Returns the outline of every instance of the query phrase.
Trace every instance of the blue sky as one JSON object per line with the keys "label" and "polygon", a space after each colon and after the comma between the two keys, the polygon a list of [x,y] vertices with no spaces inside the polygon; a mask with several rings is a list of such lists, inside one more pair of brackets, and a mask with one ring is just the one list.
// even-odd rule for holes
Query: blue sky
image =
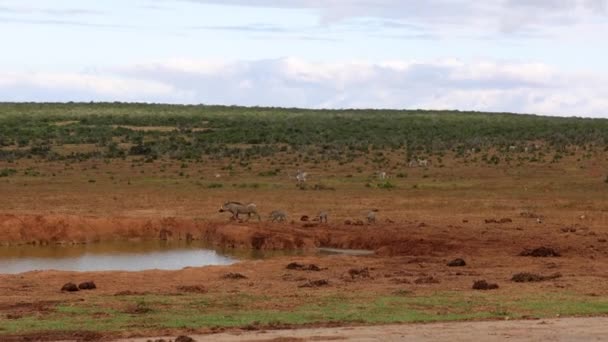
{"label": "blue sky", "polygon": [[0,101],[127,101],[255,105],[324,108],[411,108],[479,110],[599,117],[608,117],[608,0],[429,0],[425,1],[387,0],[168,0],[99,1],[85,0],[0,0]]}

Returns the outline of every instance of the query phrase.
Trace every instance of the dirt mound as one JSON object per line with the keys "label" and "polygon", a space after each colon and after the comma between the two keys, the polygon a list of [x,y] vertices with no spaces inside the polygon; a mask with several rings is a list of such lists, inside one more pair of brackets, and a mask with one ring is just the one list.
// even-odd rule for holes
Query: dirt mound
{"label": "dirt mound", "polygon": [[556,279],[562,277],[561,273],[556,273],[552,275],[546,276],[539,275],[534,273],[522,272],[523,273],[518,273],[514,275],[511,279],[513,282],[517,282],[521,283],[526,282],[540,282],[542,281]]}
{"label": "dirt mound", "polygon": [[321,271],[320,267],[314,264],[311,264],[307,265],[294,262],[292,262],[286,266],[286,269],[294,270],[311,271]]}
{"label": "dirt mound", "polygon": [[233,272],[225,274],[220,278],[224,279],[239,280],[244,279],[248,279],[247,277],[239,273],[231,273]]}
{"label": "dirt mound", "polygon": [[370,278],[369,268],[365,268],[350,269],[348,272],[349,276],[350,274],[351,279],[360,278]]}
{"label": "dirt mound", "polygon": [[447,266],[452,267],[461,267],[466,266],[466,264],[465,260],[461,258],[457,258],[447,263]]}
{"label": "dirt mound", "polygon": [[318,280],[310,280],[307,282],[298,286],[298,287],[303,288],[314,288],[318,287],[327,286],[329,285],[329,281],[325,279],[322,279]]}
{"label": "dirt mound", "polygon": [[472,289],[477,290],[490,290],[497,289],[499,288],[498,284],[494,283],[488,283],[487,281],[483,280],[477,280],[479,281],[475,281],[472,287]]}
{"label": "dirt mound", "polygon": [[83,282],[78,285],[78,288],[81,290],[92,290],[97,288],[95,283],[92,281],[86,281],[88,282]]}
{"label": "dirt mound", "polygon": [[192,293],[199,293],[203,294],[208,292],[208,291],[204,286],[200,285],[180,285],[182,286],[177,286],[176,289],[181,292]]}
{"label": "dirt mound", "polygon": [[526,249],[519,254],[521,256],[542,257],[559,257],[562,255],[561,254],[552,248],[546,247],[537,247],[539,248],[531,249]]}
{"label": "dirt mound", "polygon": [[75,284],[70,282],[65,284],[64,284],[61,289],[62,292],[74,292],[78,291],[78,286]]}

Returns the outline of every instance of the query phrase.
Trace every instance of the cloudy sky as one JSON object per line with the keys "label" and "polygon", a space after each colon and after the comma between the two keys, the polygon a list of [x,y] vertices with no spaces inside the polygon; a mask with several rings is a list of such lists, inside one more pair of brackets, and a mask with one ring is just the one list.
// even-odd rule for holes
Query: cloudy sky
{"label": "cloudy sky", "polygon": [[0,0],[0,101],[122,101],[253,105],[319,108],[405,108],[478,110],[597,117],[608,117],[608,0],[194,0]]}

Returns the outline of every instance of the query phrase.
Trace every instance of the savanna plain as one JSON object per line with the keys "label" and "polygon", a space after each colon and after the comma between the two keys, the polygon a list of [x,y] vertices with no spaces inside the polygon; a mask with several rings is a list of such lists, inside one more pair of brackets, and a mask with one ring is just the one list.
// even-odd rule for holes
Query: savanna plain
{"label": "savanna plain", "polygon": [[[602,316],[608,313],[608,120],[468,112],[357,110],[315,110],[205,106],[179,106],[110,103],[26,104],[0,103],[0,255],[8,249],[105,244],[109,242],[159,242],[201,243],[215,250],[244,256],[231,265],[162,270],[81,272],[46,270],[0,275],[0,340],[110,340],[120,338],[325,327],[378,325],[421,322],[476,321]],[[262,218],[234,220],[217,210],[227,201],[254,202]],[[65,283],[95,282],[95,290],[60,291]],[[363,255],[318,253],[319,248],[370,251]],[[271,222],[268,216],[272,210],[284,210],[288,216],[284,222]],[[315,218],[322,211],[328,212],[328,223]],[[306,181],[296,181],[298,171],[307,173]],[[367,221],[371,210],[376,222]]]}

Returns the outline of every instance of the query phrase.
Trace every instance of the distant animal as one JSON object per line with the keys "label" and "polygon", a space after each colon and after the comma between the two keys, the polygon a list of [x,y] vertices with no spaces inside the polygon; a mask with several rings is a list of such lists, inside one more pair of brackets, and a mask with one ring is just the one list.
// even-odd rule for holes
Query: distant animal
{"label": "distant animal", "polygon": [[410,160],[408,164],[409,167],[412,168],[417,167],[418,165],[417,161],[415,160]]}
{"label": "distant animal", "polygon": [[377,208],[372,210],[370,210],[367,215],[367,220],[368,224],[375,224],[376,222],[376,212],[378,212]]}
{"label": "distant animal", "polygon": [[221,178],[221,174],[217,173],[215,174],[215,178]]}
{"label": "distant animal", "polygon": [[298,183],[302,183],[306,182],[307,178],[307,172],[303,172],[299,170],[297,170],[296,179]]}
{"label": "distant animal", "polygon": [[509,147],[510,152],[511,151],[515,151],[517,147],[512,145],[510,146]]}
{"label": "distant animal", "polygon": [[383,171],[379,171],[381,172],[378,172],[378,177],[380,180],[384,180],[388,178],[387,173]]}
{"label": "distant animal", "polygon": [[284,211],[280,210],[275,210],[270,213],[269,218],[271,221],[272,222],[282,222],[286,221],[287,217],[287,215]]}
{"label": "distant animal", "polygon": [[428,167],[429,161],[426,159],[418,159],[417,162],[418,166],[423,167]]}
{"label": "distant animal", "polygon": [[247,214],[249,220],[253,216],[257,216],[258,220],[261,221],[261,218],[257,211],[257,206],[253,203],[244,204],[240,202],[229,201],[223,204],[219,211],[220,212],[228,212],[232,213],[231,220],[239,220],[239,214]]}
{"label": "distant animal", "polygon": [[322,211],[320,212],[319,212],[318,216],[317,216],[320,223],[327,223],[328,221],[328,213],[326,211]]}

